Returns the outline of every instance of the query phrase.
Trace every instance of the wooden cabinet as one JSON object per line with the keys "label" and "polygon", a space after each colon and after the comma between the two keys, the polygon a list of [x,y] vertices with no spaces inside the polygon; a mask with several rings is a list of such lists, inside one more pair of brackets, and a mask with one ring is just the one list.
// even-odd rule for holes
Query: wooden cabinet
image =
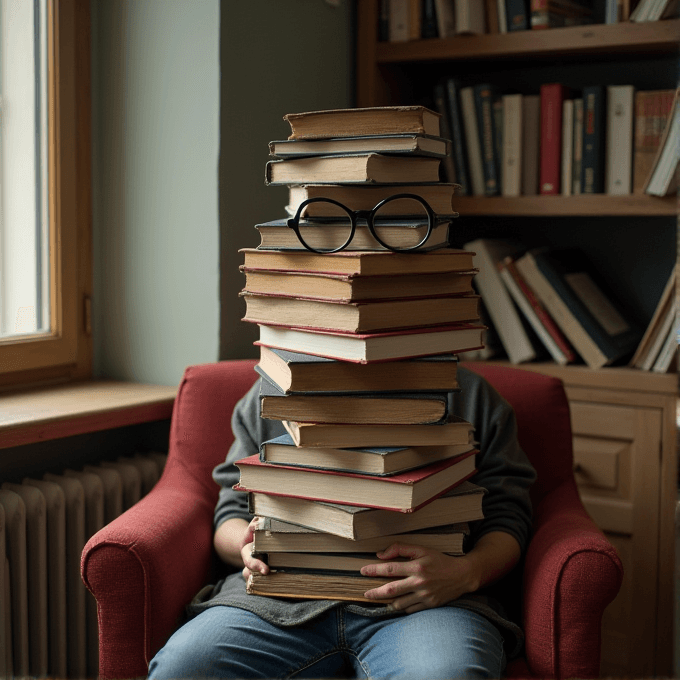
{"label": "wooden cabinet", "polygon": [[[561,367],[551,364],[526,364],[521,367],[559,376],[566,384],[572,415],[577,479],[586,508],[620,552],[626,572],[623,587],[603,619],[603,676],[652,677],[672,674],[674,509],[677,495],[676,399],[678,393],[677,376],[642,372],[622,367],[593,370],[582,366]],[[435,82],[454,75],[464,86],[489,81],[505,93],[537,94],[542,83],[558,81],[576,89],[592,84],[631,84],[645,90],[675,88],[678,78],[680,20],[602,25],[391,43],[378,41],[379,0],[363,0],[357,4],[357,106],[423,104],[432,107]],[[457,197],[455,206],[460,215],[453,228],[452,245],[458,246],[479,236],[519,237],[529,247],[544,245],[581,246],[643,327],[648,323],[677,257],[677,199],[641,195],[613,196],[593,194],[573,196]]]}

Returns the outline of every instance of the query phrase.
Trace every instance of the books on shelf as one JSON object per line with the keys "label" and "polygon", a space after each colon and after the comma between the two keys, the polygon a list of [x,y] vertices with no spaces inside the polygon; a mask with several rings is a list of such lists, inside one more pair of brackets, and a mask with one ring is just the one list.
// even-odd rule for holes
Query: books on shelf
{"label": "books on shelf", "polygon": [[454,78],[447,78],[445,82],[445,90],[448,115],[448,120],[452,143],[451,152],[455,170],[456,181],[460,188],[460,195],[470,195],[471,191],[467,153],[460,101],[460,83]]}
{"label": "books on shelf", "polygon": [[460,89],[460,103],[469,173],[471,186],[471,194],[475,196],[483,196],[485,192],[485,183],[482,150],[480,140],[480,135],[475,103],[473,86],[468,86]]}
{"label": "books on shelf", "polygon": [[592,3],[587,0],[530,0],[530,8],[531,12],[530,21],[532,29],[543,29],[573,26],[592,23]]}
{"label": "books on shelf", "polygon": [[599,368],[623,358],[634,350],[643,334],[610,293],[606,292],[595,269],[581,250],[574,248],[539,248],[529,251],[517,259],[516,263],[519,270],[576,350],[591,368]]}
{"label": "books on shelf", "polygon": [[604,148],[606,103],[604,89],[602,85],[593,85],[583,88],[584,114],[583,146],[581,174],[581,192],[586,194],[595,193],[604,193]]}
{"label": "books on shelf", "polygon": [[348,302],[375,300],[473,294],[472,280],[477,270],[396,275],[392,276],[364,276],[345,274],[250,269],[242,266],[241,270],[245,273],[245,290],[253,293],[265,295],[279,295],[300,298],[331,300],[339,302]]}
{"label": "books on shelf", "polygon": [[265,516],[261,517],[253,534],[253,552],[262,553],[326,553],[330,554],[347,553],[372,553],[375,561],[375,553],[385,549],[395,542],[402,542],[429,548],[450,554],[463,554],[463,538],[470,533],[467,522],[439,526],[430,526],[413,531],[405,531],[395,534],[386,534],[355,540],[326,532],[307,528]]}
{"label": "books on shelf", "polygon": [[531,24],[528,9],[528,3],[524,0],[504,0],[505,8],[505,19],[508,32],[527,30],[531,28]]}
{"label": "books on shelf", "polygon": [[560,193],[561,187],[562,155],[562,122],[563,106],[568,94],[567,88],[561,83],[548,83],[542,85],[540,91],[541,108],[540,119],[541,136],[540,141],[540,177],[539,181],[540,193],[544,195],[555,195]]}
{"label": "books on shelf", "polygon": [[570,196],[572,193],[573,150],[574,120],[574,99],[565,99],[563,102],[562,117],[561,166],[561,186],[560,193],[565,196]]}
{"label": "books on shelf", "polygon": [[665,196],[677,191],[679,183],[680,131],[680,87],[675,93],[674,99],[671,108],[653,165],[645,187],[645,193],[656,196]]}
{"label": "books on shelf", "polygon": [[272,185],[304,184],[309,183],[406,183],[435,182],[439,180],[440,159],[436,157],[393,155],[368,153],[364,154],[329,155],[323,156],[310,156],[268,161],[266,168],[266,183]]}
{"label": "books on shelf", "polygon": [[631,85],[607,86],[606,139],[606,145],[605,192],[610,195],[626,195],[631,193],[632,189],[633,137],[635,88]]}
{"label": "books on shelf", "polygon": [[[374,476],[362,474],[260,463],[258,453],[235,462],[240,472],[240,480],[235,489],[239,491],[266,493],[274,495],[291,496],[336,503],[373,507],[405,513],[412,512],[473,475],[475,471],[475,450],[453,458],[433,463],[424,467],[390,476]],[[429,426],[435,429],[439,426]]]}
{"label": "books on shelf", "polygon": [[630,15],[630,21],[637,22],[657,21],[664,19],[676,17],[680,10],[680,6],[677,0],[641,0]]}
{"label": "books on shelf", "polygon": [[523,95],[522,100],[522,123],[521,194],[526,195],[538,195],[539,187],[540,161],[540,108],[541,104],[539,95]]}
{"label": "books on shelf", "polygon": [[498,96],[494,87],[486,82],[473,87],[475,113],[477,118],[477,124],[482,161],[482,167],[484,182],[484,195],[489,196],[499,195],[500,191],[500,172],[499,163],[500,159],[498,137],[494,117],[494,105]]}
{"label": "books on shelf", "polygon": [[521,94],[508,94],[502,96],[503,116],[503,127],[501,161],[501,195],[506,196],[519,196],[522,192],[522,177],[523,169],[522,165],[524,144],[523,135],[523,98]]}
{"label": "books on shelf", "polygon": [[572,140],[573,144],[572,151],[572,162],[571,167],[572,171],[571,184],[571,194],[578,195],[582,193],[581,181],[582,173],[583,143],[584,111],[582,97],[576,97],[573,101],[573,123]]}
{"label": "books on shelf", "polygon": [[466,34],[484,34],[486,31],[484,3],[480,0],[455,0],[454,4],[455,18],[455,30],[457,35]]}
{"label": "books on shelf", "polygon": [[390,106],[384,107],[337,109],[291,114],[286,114],[284,118],[290,125],[291,131],[290,139],[322,139],[329,138],[412,133],[430,135],[436,137],[440,136],[439,114],[422,106]]}
{"label": "books on shelf", "polygon": [[368,364],[358,364],[266,347],[261,344],[259,362],[255,369],[273,382],[284,392],[295,393],[351,392],[434,391],[453,391],[458,389],[457,372],[458,362],[456,354],[446,354],[402,360],[397,362],[383,362]]}
{"label": "books on shelf", "polygon": [[475,521],[483,518],[482,503],[485,489],[467,480],[414,512],[405,514],[363,506],[354,506],[312,501],[306,499],[254,493],[248,494],[249,513],[260,516],[272,518],[354,541],[359,541],[399,533],[416,531],[458,523]]}
{"label": "books on shelf", "polygon": [[283,326],[260,325],[260,338],[256,343],[270,347],[352,362],[367,363],[449,353],[458,353],[483,347],[482,334],[484,329],[483,325],[461,323],[453,326],[443,327],[428,327],[367,334],[355,334],[307,329],[288,328]]}
{"label": "books on shelf", "polygon": [[470,431],[470,439],[468,443],[453,445],[352,448],[297,447],[288,433],[263,443],[260,449],[260,460],[266,463],[360,472],[365,474],[388,475],[427,465],[433,462],[453,457],[465,453],[474,448]]}

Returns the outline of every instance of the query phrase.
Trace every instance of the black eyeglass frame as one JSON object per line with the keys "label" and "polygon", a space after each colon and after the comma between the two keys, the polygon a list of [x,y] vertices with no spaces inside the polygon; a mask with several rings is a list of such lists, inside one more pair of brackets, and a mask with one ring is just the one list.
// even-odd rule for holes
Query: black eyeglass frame
{"label": "black eyeglass frame", "polygon": [[[436,220],[436,215],[426,200],[416,194],[403,193],[390,196],[382,200],[371,210],[365,210],[353,211],[343,204],[333,199],[322,197],[314,197],[307,199],[300,204],[294,217],[287,220],[287,226],[293,230],[301,244],[308,250],[315,253],[326,254],[342,251],[348,247],[355,235],[358,219],[366,220],[370,233],[381,246],[393,252],[400,253],[406,253],[414,251],[424,245],[431,236]],[[374,218],[378,211],[387,203],[399,199],[413,199],[420,203],[424,208],[428,218],[428,228],[425,236],[418,244],[404,248],[394,247],[384,242],[375,231]],[[302,213],[307,205],[316,202],[325,202],[333,204],[345,211],[349,218],[351,226],[349,236],[343,245],[331,250],[323,250],[314,248],[307,244],[301,235],[299,225]]]}

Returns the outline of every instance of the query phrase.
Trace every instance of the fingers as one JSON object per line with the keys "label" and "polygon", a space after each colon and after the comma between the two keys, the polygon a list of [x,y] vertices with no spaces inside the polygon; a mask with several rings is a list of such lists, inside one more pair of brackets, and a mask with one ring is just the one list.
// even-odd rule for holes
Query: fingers
{"label": "fingers", "polygon": [[382,560],[393,559],[397,557],[403,557],[411,560],[421,558],[427,554],[426,550],[419,546],[400,543],[394,543],[384,550],[375,554]]}
{"label": "fingers", "polygon": [[269,568],[267,564],[261,560],[253,556],[252,549],[252,543],[249,543],[242,548],[241,555],[245,568],[253,572],[258,572],[262,574],[266,574],[269,573]]}

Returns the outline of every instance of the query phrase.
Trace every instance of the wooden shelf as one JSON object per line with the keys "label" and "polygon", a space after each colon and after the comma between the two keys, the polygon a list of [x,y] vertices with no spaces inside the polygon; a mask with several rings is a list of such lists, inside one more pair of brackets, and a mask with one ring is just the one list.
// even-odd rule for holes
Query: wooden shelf
{"label": "wooden shelf", "polygon": [[594,25],[532,31],[520,31],[502,34],[466,35],[443,39],[433,39],[399,43],[379,42],[376,46],[376,60],[379,65],[421,62],[488,60],[502,58],[520,59],[554,57],[583,60],[593,55],[623,53],[630,55],[646,55],[673,54],[679,52],[680,34],[680,19],[641,23],[628,22],[611,25]]}
{"label": "wooden shelf", "polygon": [[461,216],[522,216],[526,217],[585,216],[667,217],[678,215],[679,199],[674,196],[659,198],[646,195],[634,195],[614,196],[599,194],[583,194],[575,196],[545,196],[541,195],[510,197],[459,196],[454,198],[454,207]]}

